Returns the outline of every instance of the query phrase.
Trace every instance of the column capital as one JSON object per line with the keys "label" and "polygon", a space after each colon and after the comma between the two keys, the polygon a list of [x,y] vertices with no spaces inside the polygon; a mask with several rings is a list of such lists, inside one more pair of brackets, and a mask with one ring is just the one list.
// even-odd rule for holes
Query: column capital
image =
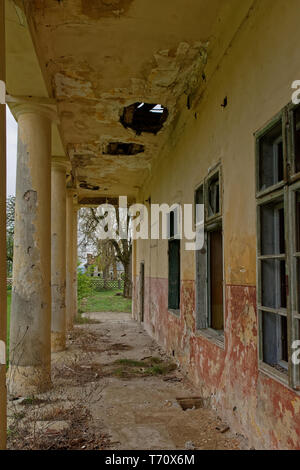
{"label": "column capital", "polygon": [[44,117],[48,118],[50,121],[58,124],[59,120],[57,112],[55,106],[45,105],[35,103],[25,102],[19,102],[11,104],[10,107],[11,111],[15,118],[18,120],[21,115],[28,114],[37,114]]}
{"label": "column capital", "polygon": [[66,157],[62,156],[53,156],[51,159],[51,165],[52,169],[55,169],[59,171],[65,172],[70,171],[71,167],[71,163],[70,162]]}

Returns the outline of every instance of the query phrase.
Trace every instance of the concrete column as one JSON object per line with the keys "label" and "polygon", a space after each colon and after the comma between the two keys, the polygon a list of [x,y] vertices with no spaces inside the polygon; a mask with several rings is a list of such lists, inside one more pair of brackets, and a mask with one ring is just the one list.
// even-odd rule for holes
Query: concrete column
{"label": "concrete column", "polygon": [[9,391],[14,396],[26,396],[47,390],[50,385],[51,337],[51,121],[52,117],[50,108],[25,105],[15,105],[13,111],[19,121],[16,195],[15,230],[14,247],[13,284],[11,312]]}
{"label": "concrete column", "polygon": [[52,352],[56,352],[63,351],[66,346],[66,256],[66,160],[62,157],[52,157],[51,184],[51,281],[52,303],[51,334],[51,348]]}
{"label": "concrete column", "polygon": [[76,292],[74,288],[75,287],[74,278],[74,227],[75,223],[74,210],[74,202],[76,199],[77,192],[73,189],[68,189],[67,192],[67,205],[66,203],[67,213],[66,220],[67,224],[66,231],[67,235],[66,248],[67,251],[66,256],[66,322],[67,330],[71,330],[74,324],[74,320],[75,297],[77,298]]}
{"label": "concrete column", "polygon": [[[0,450],[5,449],[6,445],[6,360],[5,356],[6,348],[6,341],[7,327],[6,322],[7,308],[6,265],[6,107],[3,103],[5,96],[0,96],[0,186]],[[5,0],[0,0],[0,79],[2,83],[1,90],[5,82]]]}
{"label": "concrete column", "polygon": [[78,311],[77,285],[78,253],[78,236],[77,232],[78,218],[78,210],[77,205],[75,205],[73,211],[73,315],[74,319],[77,317]]}

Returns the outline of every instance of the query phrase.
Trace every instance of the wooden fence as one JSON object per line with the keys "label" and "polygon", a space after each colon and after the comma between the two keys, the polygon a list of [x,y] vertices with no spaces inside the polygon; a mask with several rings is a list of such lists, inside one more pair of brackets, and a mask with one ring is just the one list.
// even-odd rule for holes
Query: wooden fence
{"label": "wooden fence", "polygon": [[[109,290],[116,289],[123,290],[124,286],[124,280],[115,280],[92,277],[91,276],[91,280],[92,288],[97,291],[98,290]],[[12,286],[12,278],[7,278],[7,288],[11,288]]]}

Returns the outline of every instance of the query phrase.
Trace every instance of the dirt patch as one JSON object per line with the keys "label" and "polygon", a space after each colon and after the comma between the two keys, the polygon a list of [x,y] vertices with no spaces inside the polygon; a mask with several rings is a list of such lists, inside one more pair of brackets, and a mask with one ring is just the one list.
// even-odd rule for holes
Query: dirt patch
{"label": "dirt patch", "polygon": [[105,367],[106,371],[106,375],[112,375],[116,377],[129,379],[128,378],[140,377],[155,376],[165,375],[174,370],[178,367],[174,363],[170,362],[165,362],[160,358],[154,357],[150,357],[140,361],[128,359],[121,359],[116,361],[112,364],[110,364]]}
{"label": "dirt patch", "polygon": [[[69,426],[65,429],[61,431],[52,430],[46,423],[43,428],[32,430],[32,421],[30,418],[25,420],[22,426],[16,427],[10,430],[9,445],[9,449],[20,450],[101,450],[106,449],[110,446],[109,437],[105,434],[98,434],[89,431],[89,425],[91,417],[88,409],[83,407],[61,412],[57,411],[56,420],[60,421],[64,418],[69,420]],[[54,415],[52,417],[54,421]]]}
{"label": "dirt patch", "polygon": [[[100,335],[98,335],[91,331],[80,327],[76,327],[73,331],[69,332],[68,337],[68,344],[74,348],[78,349],[82,352],[101,352],[103,349],[103,345],[107,340]],[[97,342],[101,339],[101,344]]]}
{"label": "dirt patch", "polygon": [[[52,366],[52,389],[46,393],[31,397],[24,397],[9,403],[8,416],[9,438],[8,449],[29,450],[100,450],[104,449],[123,450],[222,449],[237,449],[241,447],[241,439],[231,432],[227,423],[222,421],[213,410],[201,406],[201,395],[178,369],[174,363],[128,314],[114,313],[98,314],[102,324],[76,326],[68,335],[67,352],[55,354]],[[110,355],[119,354],[118,360],[110,360]],[[184,397],[184,408],[178,401],[178,397]],[[195,398],[200,400],[195,404]]]}
{"label": "dirt patch", "polygon": [[53,367],[53,377],[55,380],[60,379],[68,380],[77,385],[83,385],[91,382],[95,382],[100,380],[104,376],[102,371],[102,367],[98,364],[88,364],[74,363],[69,365],[65,364]]}
{"label": "dirt patch", "polygon": [[75,320],[74,324],[77,325],[90,325],[99,324],[100,322],[96,320],[90,319],[92,318],[83,317],[82,315],[78,315]]}

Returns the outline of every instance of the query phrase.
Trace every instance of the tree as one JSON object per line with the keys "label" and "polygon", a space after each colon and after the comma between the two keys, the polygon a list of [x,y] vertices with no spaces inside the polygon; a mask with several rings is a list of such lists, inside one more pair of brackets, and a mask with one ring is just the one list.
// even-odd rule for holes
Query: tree
{"label": "tree", "polygon": [[104,273],[115,260],[121,262],[124,268],[124,287],[123,294],[125,298],[130,298],[132,294],[132,276],[131,267],[132,245],[130,234],[130,218],[127,214],[127,220],[125,221],[120,220],[120,215],[118,210],[116,210],[116,217],[117,227],[125,222],[127,229],[127,239],[120,239],[118,228],[116,231],[117,235],[116,239],[109,239],[103,240],[98,238],[97,233],[97,228],[105,216],[105,214],[95,208],[91,207],[89,208],[84,208],[79,211],[79,247],[85,254],[87,250],[93,251],[94,256],[98,258],[99,262],[99,267],[101,267]]}
{"label": "tree", "polygon": [[6,203],[6,231],[7,265],[7,276],[10,277],[12,276],[13,256],[14,233],[15,221],[15,196],[8,196]]}

